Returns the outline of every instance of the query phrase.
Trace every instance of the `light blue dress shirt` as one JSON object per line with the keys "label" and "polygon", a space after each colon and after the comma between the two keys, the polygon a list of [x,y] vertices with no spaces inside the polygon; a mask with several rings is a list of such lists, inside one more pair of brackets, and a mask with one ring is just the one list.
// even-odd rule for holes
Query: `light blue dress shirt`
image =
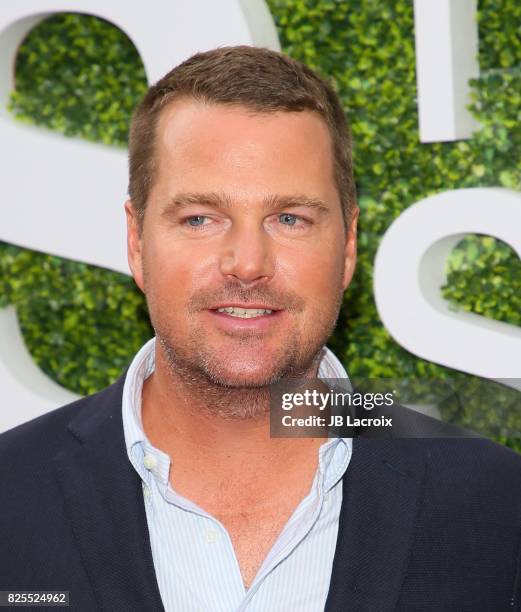
{"label": "light blue dress shirt", "polygon": [[[192,502],[175,492],[169,483],[170,457],[150,443],[143,430],[141,416],[141,397],[143,382],[154,370],[155,338],[144,345],[132,361],[125,380],[122,409],[125,441],[129,459],[142,480],[145,507],[154,565],[162,601],[167,612],[316,612],[323,611],[328,592],[338,530],[338,522],[342,498],[342,478],[350,462],[353,440],[341,438],[328,439],[320,446],[318,466],[311,489],[292,514],[261,566],[249,589],[245,589],[237,560],[229,534],[221,523]],[[345,370],[332,352],[326,348],[318,373],[319,378],[348,378]],[[172,460],[175,471],[175,455]]]}

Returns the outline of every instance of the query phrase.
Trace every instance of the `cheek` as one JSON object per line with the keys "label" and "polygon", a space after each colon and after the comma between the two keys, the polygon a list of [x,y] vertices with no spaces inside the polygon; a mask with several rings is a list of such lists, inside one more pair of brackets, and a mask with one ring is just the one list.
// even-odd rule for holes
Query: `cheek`
{"label": "cheek", "polygon": [[159,240],[149,242],[144,250],[144,264],[146,291],[158,295],[163,299],[175,303],[185,303],[190,296],[199,288],[207,286],[211,279],[212,272],[215,268],[215,254],[205,252],[201,249],[188,248],[186,244],[171,240]]}
{"label": "cheek", "polygon": [[304,299],[308,313],[318,313],[327,311],[336,306],[339,296],[343,291],[342,284],[344,269],[344,261],[342,249],[328,250],[323,247],[317,249],[311,248],[302,250],[290,257],[285,258],[284,262],[278,268],[279,284],[298,294]]}

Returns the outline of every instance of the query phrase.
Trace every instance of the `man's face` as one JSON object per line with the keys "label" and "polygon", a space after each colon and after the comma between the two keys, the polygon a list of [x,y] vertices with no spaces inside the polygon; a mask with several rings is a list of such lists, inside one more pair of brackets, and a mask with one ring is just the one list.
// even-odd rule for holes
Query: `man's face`
{"label": "man's face", "polygon": [[339,198],[333,176],[333,160],[329,132],[323,120],[312,112],[253,113],[246,108],[204,104],[191,100],[177,100],[163,110],[156,130],[158,173],[148,201],[141,235],[132,205],[127,202],[129,260],[136,283],[146,294],[150,316],[166,360],[175,370],[214,384],[236,387],[260,387],[284,377],[306,373],[334,329],[344,291],[352,277],[356,253],[356,214],[351,222],[346,236]]}

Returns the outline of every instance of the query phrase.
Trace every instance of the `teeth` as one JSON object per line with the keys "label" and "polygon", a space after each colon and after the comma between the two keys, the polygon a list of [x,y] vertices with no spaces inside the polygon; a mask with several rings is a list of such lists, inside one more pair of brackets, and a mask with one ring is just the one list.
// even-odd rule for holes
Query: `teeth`
{"label": "teeth", "polygon": [[265,309],[250,309],[234,307],[227,307],[223,308],[218,308],[218,312],[230,314],[230,315],[241,318],[252,318],[260,316],[266,314],[271,314],[273,310]]}

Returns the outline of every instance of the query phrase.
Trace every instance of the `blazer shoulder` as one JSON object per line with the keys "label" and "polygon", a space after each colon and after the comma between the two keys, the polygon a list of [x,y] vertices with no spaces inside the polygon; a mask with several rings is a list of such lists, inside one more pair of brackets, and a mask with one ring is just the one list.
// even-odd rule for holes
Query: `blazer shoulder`
{"label": "blazer shoulder", "polygon": [[60,447],[71,435],[67,428],[72,421],[92,420],[100,417],[102,413],[114,408],[116,401],[120,405],[124,376],[121,376],[116,382],[102,390],[50,411],[26,422],[12,428],[0,434],[0,457],[6,457],[14,451],[18,453],[23,448],[27,454],[37,454],[38,449],[44,449],[47,456],[50,450]]}
{"label": "blazer shoulder", "polygon": [[431,458],[440,460],[444,457],[448,457],[466,463],[483,462],[490,463],[498,467],[502,465],[510,464],[521,469],[521,455],[513,450],[490,439],[478,436],[466,438],[443,438],[436,440],[424,440],[427,444],[427,449],[428,453]]}
{"label": "blazer shoulder", "polygon": [[444,480],[448,485],[467,492],[475,488],[484,491],[492,491],[511,499],[515,497],[521,505],[521,455],[515,451],[486,438],[462,438],[458,439],[425,440],[428,461],[431,474],[436,474],[436,480]]}

